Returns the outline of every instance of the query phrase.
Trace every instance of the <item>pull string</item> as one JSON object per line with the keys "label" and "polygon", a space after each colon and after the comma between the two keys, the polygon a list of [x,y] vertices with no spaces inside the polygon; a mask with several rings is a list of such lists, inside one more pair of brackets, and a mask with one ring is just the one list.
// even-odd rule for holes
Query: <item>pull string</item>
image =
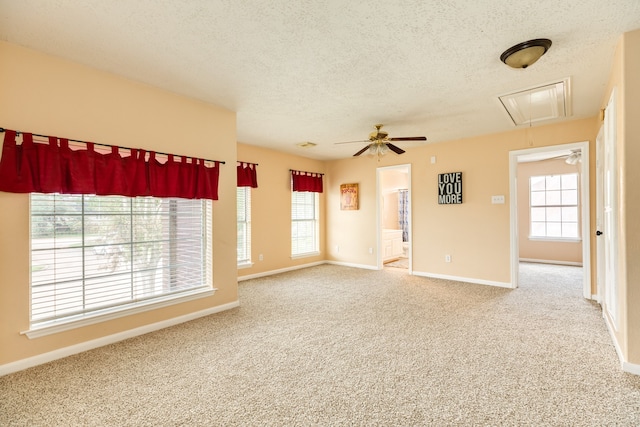
{"label": "pull string", "polygon": [[[67,141],[79,143],[84,144],[89,144],[91,143],[98,146],[109,148],[115,147],[119,149],[131,150],[135,149],[133,148],[123,147],[100,143],[93,142],[89,142],[81,140],[65,138],[54,136],[54,138],[61,139],[66,139]],[[173,154],[150,150],[143,150],[148,152],[152,151],[159,155],[168,156],[189,157],[193,159],[198,157],[190,156],[185,156]],[[212,162],[221,164],[225,164],[225,161],[214,160],[206,159],[201,159],[207,162]],[[31,135],[43,138],[49,138],[50,136],[41,134],[31,133]],[[16,135],[20,135],[26,132],[20,131],[16,131]],[[6,129],[1,127],[0,128],[0,133],[4,133]]]}

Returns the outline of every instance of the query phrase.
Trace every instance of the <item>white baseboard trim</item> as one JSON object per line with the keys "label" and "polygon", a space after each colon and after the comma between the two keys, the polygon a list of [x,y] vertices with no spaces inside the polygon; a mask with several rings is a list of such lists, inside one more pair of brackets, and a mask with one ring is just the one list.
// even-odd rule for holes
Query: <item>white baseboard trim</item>
{"label": "white baseboard trim", "polygon": [[288,267],[280,269],[267,271],[259,273],[247,275],[239,276],[237,279],[239,282],[256,278],[264,277],[273,275],[285,272],[297,270],[324,264],[326,263],[324,260],[316,262]]}
{"label": "white baseboard trim", "polygon": [[636,375],[640,375],[640,365],[631,363],[626,361],[615,335],[613,326],[611,325],[607,316],[605,316],[603,311],[603,320],[606,326],[609,333],[617,355],[620,361],[621,369],[625,372]]}
{"label": "white baseboard trim", "polygon": [[521,262],[527,262],[534,263],[551,264],[560,265],[577,266],[582,267],[584,263],[580,262],[563,261],[551,260],[538,259],[524,258],[519,258],[520,263]]}
{"label": "white baseboard trim", "polygon": [[62,348],[35,356],[2,365],[0,365],[0,376],[6,375],[76,354],[145,334],[213,314],[239,307],[239,300],[229,303],[192,313],[143,326],[74,345]]}
{"label": "white baseboard trim", "polygon": [[361,264],[350,263],[337,261],[326,261],[327,264],[349,267],[364,269],[375,270],[379,270],[376,266]]}
{"label": "white baseboard trim", "polygon": [[413,275],[424,277],[442,279],[476,284],[494,286],[499,287],[513,289],[512,283],[504,282],[490,281],[482,279],[445,275],[425,272],[419,272],[414,270]]}

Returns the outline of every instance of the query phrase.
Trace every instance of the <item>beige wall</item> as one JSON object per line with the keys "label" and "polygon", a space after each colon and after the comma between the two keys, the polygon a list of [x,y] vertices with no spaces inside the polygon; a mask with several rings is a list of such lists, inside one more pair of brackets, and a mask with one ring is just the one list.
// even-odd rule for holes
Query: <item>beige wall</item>
{"label": "beige wall", "polygon": [[[520,259],[544,261],[564,262],[572,264],[582,264],[582,241],[559,241],[530,239],[529,179],[533,176],[566,174],[571,173],[580,173],[580,164],[568,165],[563,158],[542,161],[519,163],[517,173],[517,189],[518,199],[517,203],[518,217],[519,255]],[[578,212],[581,212],[581,200],[578,199]]]}
{"label": "beige wall", "polygon": [[[606,106],[615,88],[617,96],[617,157],[619,214],[618,219],[618,298],[617,302],[619,314],[618,328],[611,328],[624,361],[636,365],[640,365],[640,293],[640,223],[640,193],[637,188],[640,178],[640,169],[637,164],[640,157],[640,104],[638,100],[640,96],[640,82],[637,77],[640,73],[640,29],[622,35],[616,50],[608,86],[602,101],[602,109]],[[603,313],[611,325],[607,310]]]}
{"label": "beige wall", "polygon": [[[290,169],[324,173],[325,165],[322,161],[305,158],[245,144],[237,144],[238,160],[257,164],[258,188],[251,189],[251,208],[252,216],[251,255],[253,264],[252,268],[244,268],[237,271],[239,277],[250,277],[261,273],[295,267],[324,260],[326,255],[325,246],[325,193],[320,193],[320,255],[316,256],[291,259],[291,196]],[[261,253],[264,260],[258,259]]]}
{"label": "beige wall", "polygon": [[1,126],[22,131],[179,154],[226,161],[221,167],[219,201],[213,201],[213,220],[214,224],[213,253],[214,286],[219,289],[214,296],[31,340],[19,332],[29,330],[29,196],[24,194],[0,193],[0,365],[168,319],[208,309],[237,300],[236,260],[236,234],[234,226],[236,211],[235,172],[236,150],[235,113],[67,61],[0,41],[0,110]]}
{"label": "beige wall", "polygon": [[[376,248],[376,167],[410,163],[412,167],[412,216],[413,268],[415,273],[456,277],[501,284],[510,284],[509,151],[535,147],[589,141],[593,151],[597,132],[597,118],[589,118],[552,125],[460,140],[429,144],[416,148],[409,148],[404,155],[387,154],[380,162],[366,156],[329,162],[327,166],[327,244],[330,260],[376,267],[376,254],[368,254],[368,247]],[[463,172],[463,205],[437,205],[437,183],[438,173]],[[359,182],[361,207],[359,211],[339,211],[338,185],[347,182]],[[505,195],[505,205],[491,205],[491,195]],[[452,262],[445,263],[445,254],[451,254]],[[429,162],[432,156],[436,156],[436,164]],[[340,246],[340,252],[334,251],[336,246]]]}

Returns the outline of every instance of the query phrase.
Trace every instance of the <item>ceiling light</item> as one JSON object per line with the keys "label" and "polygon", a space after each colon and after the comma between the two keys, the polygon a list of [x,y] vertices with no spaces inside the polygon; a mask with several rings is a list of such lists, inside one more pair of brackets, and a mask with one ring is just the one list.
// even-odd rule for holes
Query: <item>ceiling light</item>
{"label": "ceiling light", "polygon": [[552,44],[551,40],[547,39],[534,39],[515,45],[503,52],[500,58],[502,62],[513,68],[526,68],[536,62],[541,56],[545,54]]}

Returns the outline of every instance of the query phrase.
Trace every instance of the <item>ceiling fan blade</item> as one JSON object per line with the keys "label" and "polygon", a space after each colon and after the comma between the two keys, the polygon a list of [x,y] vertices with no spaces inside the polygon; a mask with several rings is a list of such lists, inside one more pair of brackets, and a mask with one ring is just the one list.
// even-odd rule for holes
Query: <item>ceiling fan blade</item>
{"label": "ceiling fan blade", "polygon": [[356,143],[371,142],[368,140],[358,140],[356,141],[352,141],[340,142],[334,143],[335,145],[342,144]]}
{"label": "ceiling fan blade", "polygon": [[427,139],[426,137],[422,136],[420,137],[402,137],[390,138],[387,140],[394,141],[426,141]]}
{"label": "ceiling fan blade", "polygon": [[353,155],[354,157],[357,156],[361,155],[363,153],[369,149],[370,145],[370,144],[366,146],[362,149]]}
{"label": "ceiling fan blade", "polygon": [[406,151],[390,143],[386,143],[387,147],[391,150],[398,154],[401,154],[405,152]]}

